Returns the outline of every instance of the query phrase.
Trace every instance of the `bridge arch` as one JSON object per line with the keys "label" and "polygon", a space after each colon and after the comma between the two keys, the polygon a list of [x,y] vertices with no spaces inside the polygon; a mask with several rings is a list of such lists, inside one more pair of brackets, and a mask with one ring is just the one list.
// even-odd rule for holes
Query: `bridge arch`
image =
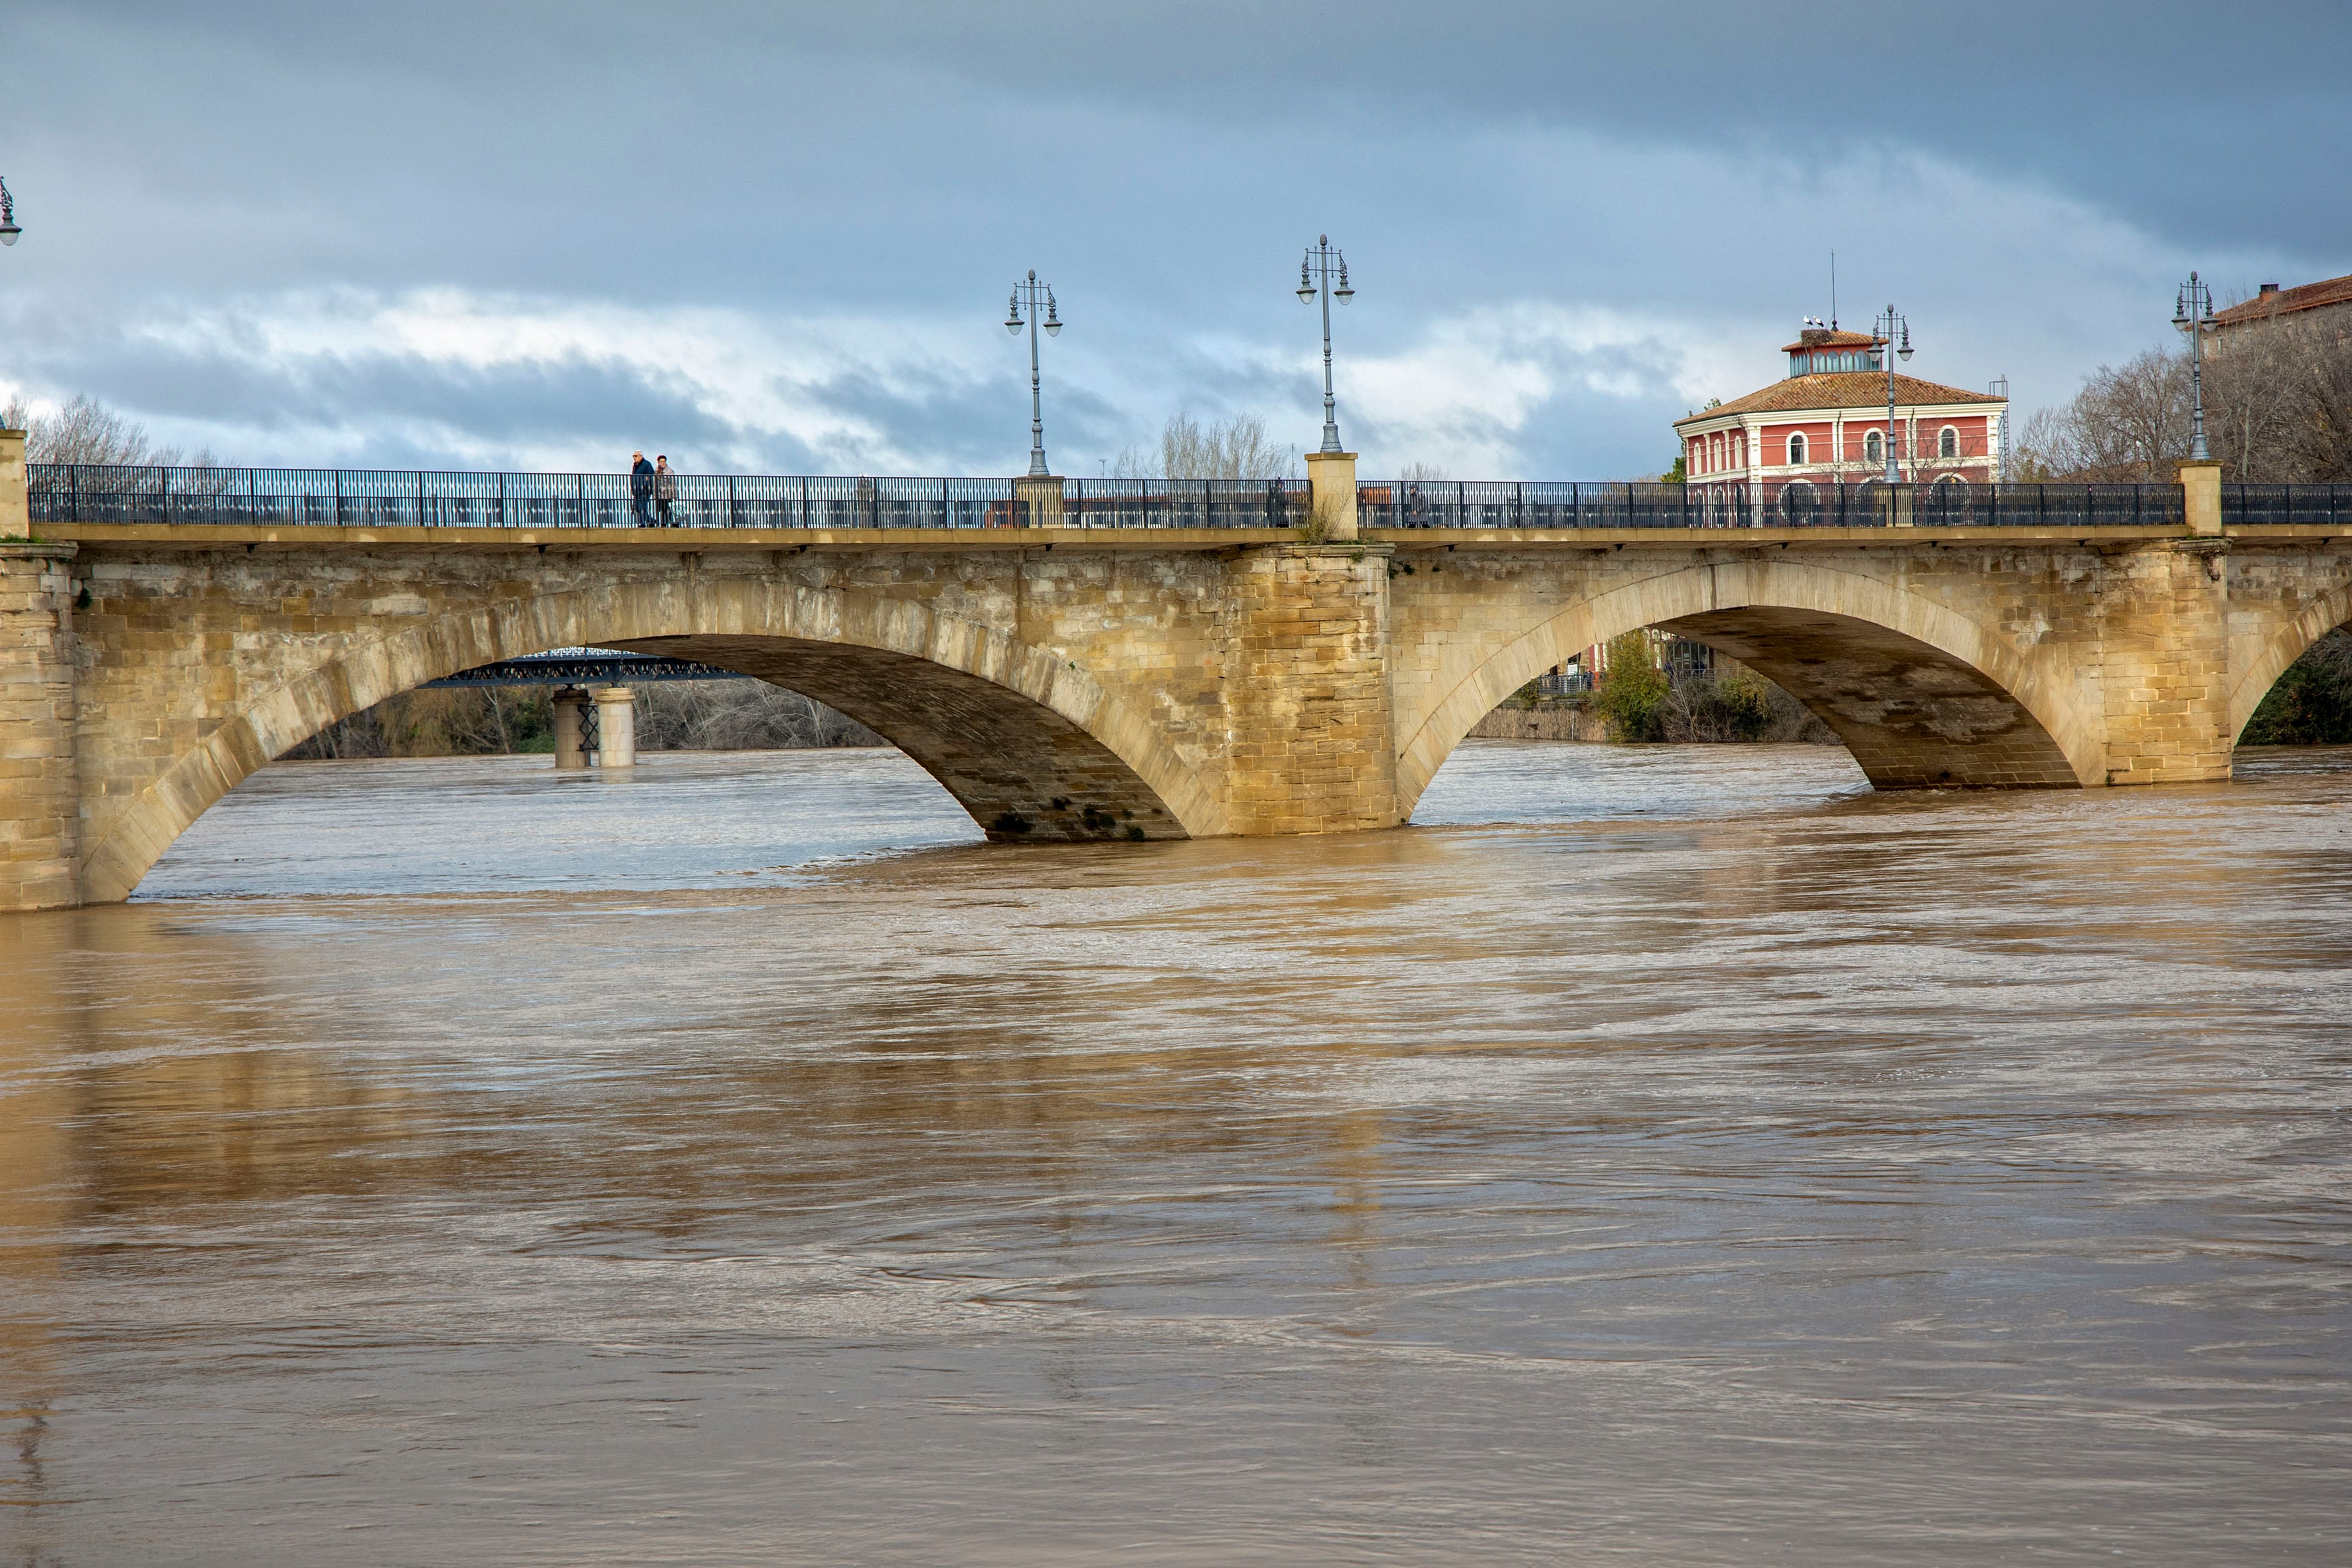
{"label": "bridge arch", "polygon": [[2101,733],[2061,674],[2044,673],[2000,636],[1938,603],[1874,576],[1801,561],[1776,559],[1700,564],[1671,570],[1549,609],[1537,623],[1506,643],[1481,647],[1441,674],[1425,713],[1399,717],[1398,795],[1408,812],[1454,747],[1483,717],[1535,677],[1625,632],[1655,626],[1716,648],[1756,668],[1790,692],[1836,731],[1876,787],[2084,786],[2105,782]]}
{"label": "bridge arch", "polygon": [[1148,721],[1076,664],[992,628],[884,595],[760,582],[679,585],[651,581],[595,590],[551,592],[413,619],[354,638],[248,700],[165,767],[85,852],[80,879],[86,902],[119,901],[201,813],[260,767],[327,726],[398,693],[469,668],[562,647],[598,646],[673,655],[775,681],[835,708],[897,743],[947,788],[994,840],[1203,836],[1225,831],[1223,808],[1213,792]]}
{"label": "bridge arch", "polygon": [[2330,631],[2352,622],[2352,583],[2312,596],[2294,616],[2273,626],[2245,661],[2243,670],[2232,681],[2229,700],[2230,738],[2233,741],[2242,734],[2262,702],[2290,667]]}

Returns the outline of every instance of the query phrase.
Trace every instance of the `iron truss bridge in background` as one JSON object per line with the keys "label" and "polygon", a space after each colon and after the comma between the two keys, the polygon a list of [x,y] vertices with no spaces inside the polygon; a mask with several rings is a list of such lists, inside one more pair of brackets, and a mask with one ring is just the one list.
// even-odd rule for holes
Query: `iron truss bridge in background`
{"label": "iron truss bridge in background", "polygon": [[537,685],[631,686],[653,681],[740,679],[756,679],[740,673],[686,660],[591,647],[562,649],[492,663],[424,683],[428,688]]}
{"label": "iron truss bridge in background", "polygon": [[[29,463],[28,499],[34,523],[565,529],[1290,529],[1309,520],[1310,488],[1300,479],[1015,479],[674,475],[654,491],[635,489],[628,475],[137,467]],[[2184,526],[2184,492],[2179,484],[1993,483],[1950,474],[1892,487],[1826,477],[1769,477],[1759,482],[1559,482],[1376,480],[1358,485],[1359,521],[1371,529],[1507,530],[1773,528]],[[2221,485],[2221,521],[2227,524],[2352,524],[2352,484],[2228,484]]]}

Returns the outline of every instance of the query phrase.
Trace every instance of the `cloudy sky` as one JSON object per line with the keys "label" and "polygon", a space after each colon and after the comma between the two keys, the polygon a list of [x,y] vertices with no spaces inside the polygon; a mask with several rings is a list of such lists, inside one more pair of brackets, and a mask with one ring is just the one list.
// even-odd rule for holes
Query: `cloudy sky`
{"label": "cloudy sky", "polygon": [[1769,382],[1801,316],[1828,313],[1831,251],[1847,326],[1894,300],[1910,318],[1918,374],[1968,387],[2008,375],[2021,411],[2068,396],[2087,371],[2165,339],[2176,285],[2196,266],[2228,293],[2352,272],[2352,5],[2106,4],[1415,4],[761,5],[0,4],[0,160],[25,236],[0,258],[0,389],[47,405],[84,391],[139,416],[155,435],[245,463],[613,469],[638,445],[699,470],[1002,475],[1026,466],[1026,347],[1001,327],[1011,282],[1032,266],[1054,286],[1070,329],[1046,347],[1047,443],[1058,472],[1094,475],[1180,410],[1204,420],[1255,411],[1281,438],[1311,448],[1320,427],[1317,318],[1293,297],[1301,247],[1326,230],[1344,247],[1360,293],[1336,323],[1341,431],[1374,474],[1422,460],[1460,478],[1620,479],[1664,466],[1673,416]]}

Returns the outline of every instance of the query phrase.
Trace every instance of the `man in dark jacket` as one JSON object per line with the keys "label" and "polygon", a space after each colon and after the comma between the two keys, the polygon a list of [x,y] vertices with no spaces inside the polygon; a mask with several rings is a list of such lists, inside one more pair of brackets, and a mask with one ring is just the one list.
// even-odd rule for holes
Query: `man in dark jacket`
{"label": "man in dark jacket", "polygon": [[655,470],[641,450],[633,453],[630,483],[633,520],[637,526],[651,526],[652,522],[649,509],[654,489]]}

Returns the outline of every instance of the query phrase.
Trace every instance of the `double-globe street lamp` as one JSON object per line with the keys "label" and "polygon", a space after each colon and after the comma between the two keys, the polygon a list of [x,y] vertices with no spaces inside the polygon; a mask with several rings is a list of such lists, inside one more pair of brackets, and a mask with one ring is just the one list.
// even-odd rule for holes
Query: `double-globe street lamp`
{"label": "double-globe street lamp", "polygon": [[[1030,268],[1025,279],[1015,285],[1004,326],[1016,336],[1025,323],[1030,329],[1032,368],[1033,416],[1033,448],[1029,472],[1030,479],[1050,477],[1042,441],[1042,408],[1037,336],[1040,323],[1048,336],[1057,336],[1062,326],[1050,286],[1039,282],[1035,270]],[[1041,298],[1043,302],[1043,319],[1041,324],[1039,310]]]}
{"label": "double-globe street lamp", "polygon": [[[1887,378],[1887,414],[1885,449],[1885,469],[1883,480],[1890,487],[1899,484],[1896,447],[1896,412],[1894,361],[1897,355],[1906,363],[1915,353],[1908,338],[1907,318],[1898,315],[1892,302],[1874,324],[1874,334],[1879,341]],[[1897,349],[1896,335],[1899,329],[1901,344]]]}
{"label": "double-globe street lamp", "polygon": [[2205,428],[2201,392],[2201,338],[2216,329],[2210,287],[2203,284],[2194,270],[2177,296],[2174,326],[2190,337],[2192,355],[2192,395],[2193,426],[2191,461],[2202,462],[2210,460]]}
{"label": "double-globe street lamp", "polygon": [[1302,262],[1301,281],[1297,291],[1301,303],[1313,302],[1319,293],[1322,297],[1322,319],[1325,419],[1320,451],[1334,454],[1343,452],[1336,425],[1330,330],[1330,302],[1335,298],[1343,305],[1352,297],[1344,256],[1331,246],[1327,236],[1319,236],[1316,245],[1307,248]]}

